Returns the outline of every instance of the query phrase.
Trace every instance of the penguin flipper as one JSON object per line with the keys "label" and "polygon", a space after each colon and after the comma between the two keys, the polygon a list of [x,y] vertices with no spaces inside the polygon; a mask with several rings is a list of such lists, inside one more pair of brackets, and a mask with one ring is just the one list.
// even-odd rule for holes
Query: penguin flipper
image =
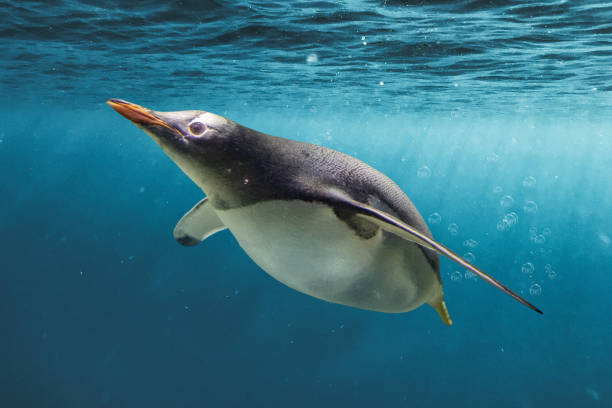
{"label": "penguin flipper", "polygon": [[371,222],[386,231],[407,240],[434,251],[446,257],[459,264],[490,284],[504,292],[526,306],[542,315],[542,311],[523,298],[500,282],[479,269],[458,255],[453,251],[395,217],[383,211],[377,209],[367,204],[354,200],[343,193],[335,190],[327,192],[327,199],[330,200],[332,205],[343,210],[353,210],[358,216]]}
{"label": "penguin flipper", "polygon": [[199,202],[188,212],[182,217],[176,225],[173,233],[176,241],[185,246],[193,246],[201,242],[210,236],[217,232],[227,228],[219,218],[206,197]]}

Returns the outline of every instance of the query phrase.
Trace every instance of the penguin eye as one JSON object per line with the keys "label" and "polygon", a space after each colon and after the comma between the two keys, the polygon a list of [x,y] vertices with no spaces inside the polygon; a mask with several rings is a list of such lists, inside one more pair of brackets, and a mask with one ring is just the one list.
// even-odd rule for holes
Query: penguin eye
{"label": "penguin eye", "polygon": [[189,130],[191,134],[195,136],[199,136],[203,134],[204,133],[206,129],[206,125],[204,123],[197,121],[190,123],[189,126]]}

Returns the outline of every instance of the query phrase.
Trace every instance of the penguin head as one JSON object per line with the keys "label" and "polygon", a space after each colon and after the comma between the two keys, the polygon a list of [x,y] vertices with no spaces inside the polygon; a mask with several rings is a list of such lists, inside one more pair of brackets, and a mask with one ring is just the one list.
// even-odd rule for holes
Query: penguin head
{"label": "penguin head", "polygon": [[218,115],[206,111],[192,110],[169,112],[154,111],[120,99],[111,99],[106,102],[120,114],[128,119],[147,133],[186,174],[195,182],[202,187],[207,174],[212,176],[210,169],[220,168],[220,160],[228,157],[227,152],[240,136],[240,132],[236,132],[237,124]]}
{"label": "penguin head", "polygon": [[171,112],[162,112],[151,110],[135,104],[119,99],[111,99],[106,102],[120,114],[128,119],[146,132],[165,148],[175,145],[175,149],[192,144],[196,146],[205,146],[212,143],[217,143],[231,133],[232,128],[235,127],[235,123],[213,113],[197,110],[190,110]]}

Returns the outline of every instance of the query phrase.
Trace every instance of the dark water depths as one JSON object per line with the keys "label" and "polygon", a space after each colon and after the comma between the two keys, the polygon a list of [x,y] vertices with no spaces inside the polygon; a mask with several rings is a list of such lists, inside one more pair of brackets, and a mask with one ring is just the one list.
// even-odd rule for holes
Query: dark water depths
{"label": "dark water depths", "polygon": [[[612,285],[612,194],[610,183],[612,148],[612,4],[591,2],[445,1],[217,2],[22,1],[0,3],[0,231],[2,235],[0,274],[0,404],[9,407],[261,406],[570,407],[609,406],[612,400],[610,289]],[[175,222],[204,195],[148,138],[103,103],[116,96],[159,110],[205,109],[268,133],[320,144],[352,154],[386,173],[406,191],[428,222],[435,237],[534,302],[546,314],[539,316],[443,259],[441,267],[448,307],[456,325],[445,328],[430,307],[400,315],[372,313],[323,302],[292,291],[270,278],[243,253],[229,232],[220,233],[196,248],[182,248],[171,238]]]}

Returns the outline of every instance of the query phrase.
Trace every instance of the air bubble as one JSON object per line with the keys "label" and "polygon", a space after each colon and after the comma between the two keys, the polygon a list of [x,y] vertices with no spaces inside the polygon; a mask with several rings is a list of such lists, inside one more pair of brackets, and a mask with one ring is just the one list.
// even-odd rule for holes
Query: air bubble
{"label": "air bubble", "polygon": [[476,258],[475,256],[472,252],[468,252],[464,254],[463,257],[466,261],[470,263],[474,263]]}
{"label": "air bubble", "polygon": [[608,246],[611,244],[612,240],[607,234],[603,232],[599,232],[598,235],[598,237],[602,244],[607,247]]}
{"label": "air bubble", "polygon": [[535,186],[536,184],[536,179],[532,176],[529,176],[525,177],[522,183],[522,184],[524,187],[531,188]]}
{"label": "air bubble", "polygon": [[534,267],[532,263],[528,262],[524,264],[523,264],[521,268],[521,272],[524,274],[531,274],[533,273],[535,268]]}
{"label": "air bubble", "polygon": [[537,296],[541,295],[542,291],[542,287],[539,284],[535,283],[529,287],[529,293],[533,296]]}
{"label": "air bubble", "polygon": [[524,212],[526,213],[535,214],[538,210],[538,204],[533,201],[527,200],[529,201],[526,201],[523,207]]}
{"label": "air bubble", "polygon": [[449,223],[448,229],[449,233],[453,236],[457,235],[459,230],[459,226],[455,223],[451,223],[450,225]]}
{"label": "air bubble", "polygon": [[503,188],[500,186],[495,186],[492,191],[493,191],[493,193],[497,194],[501,194],[503,192]]}
{"label": "air bubble", "polygon": [[538,228],[533,226],[531,227],[530,227],[528,231],[529,231],[530,236],[532,236],[536,235],[538,231],[537,229]]}
{"label": "air bubble", "polygon": [[518,216],[515,212],[511,212],[507,214],[506,214],[502,220],[498,221],[497,226],[497,230],[500,231],[504,231],[514,226],[518,223]]}
{"label": "air bubble", "polygon": [[510,227],[515,226],[518,222],[518,215],[514,212],[510,212],[504,216],[504,220]]}
{"label": "air bubble", "polygon": [[513,206],[514,204],[514,199],[509,195],[504,195],[500,200],[500,204],[502,208],[509,208]]}
{"label": "air bubble", "polygon": [[462,273],[459,271],[454,271],[450,276],[451,280],[454,281],[458,281],[462,279]]}
{"label": "air bubble", "polygon": [[473,272],[469,271],[465,271],[464,276],[465,279],[468,280],[476,280],[476,276]]}
{"label": "air bubble", "polygon": [[547,237],[550,237],[552,232],[550,228],[549,227],[545,227],[542,231],[542,234]]}
{"label": "air bubble", "polygon": [[478,246],[478,242],[475,240],[472,239],[468,239],[464,241],[463,244],[465,247],[473,249],[477,247]]}
{"label": "air bubble", "polygon": [[542,234],[536,234],[531,236],[530,235],[530,240],[534,243],[538,244],[542,244],[546,242],[546,237]]}
{"label": "air bubble", "polygon": [[417,177],[420,178],[427,178],[431,176],[431,171],[428,166],[423,166],[417,170]]}
{"label": "air bubble", "polygon": [[554,280],[557,276],[557,272],[553,270],[551,265],[550,264],[546,264],[545,267],[545,273],[550,280]]}
{"label": "air bubble", "polygon": [[439,213],[435,212],[431,214],[430,214],[428,218],[428,221],[430,225],[437,225],[441,223],[442,219],[441,215]]}

